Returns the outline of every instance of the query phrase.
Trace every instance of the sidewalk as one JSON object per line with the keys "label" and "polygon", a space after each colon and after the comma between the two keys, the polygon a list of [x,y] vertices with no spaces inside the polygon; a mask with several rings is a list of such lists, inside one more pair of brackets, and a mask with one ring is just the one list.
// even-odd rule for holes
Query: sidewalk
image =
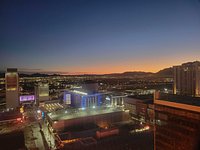
{"label": "sidewalk", "polygon": [[25,140],[25,142],[27,147],[29,150],[33,149],[44,150],[48,150],[48,147],[45,146],[42,135],[41,136],[40,128],[37,122],[34,123],[30,126],[25,128],[27,129],[24,130]]}
{"label": "sidewalk", "polygon": [[42,134],[46,144],[47,144],[50,149],[55,149],[55,141],[53,133],[49,132],[49,130],[46,124],[42,121],[41,120],[40,124],[42,128],[42,133],[44,134]]}

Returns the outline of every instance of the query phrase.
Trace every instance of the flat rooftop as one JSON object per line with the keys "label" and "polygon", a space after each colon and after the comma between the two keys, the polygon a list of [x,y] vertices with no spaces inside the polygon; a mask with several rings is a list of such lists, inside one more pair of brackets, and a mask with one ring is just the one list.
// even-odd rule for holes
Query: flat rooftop
{"label": "flat rooftop", "polygon": [[124,103],[135,104],[138,102],[139,102],[147,104],[153,104],[153,94],[149,94],[147,95],[133,95],[126,97],[124,101],[126,102]]}
{"label": "flat rooftop", "polygon": [[161,93],[159,93],[159,96],[155,99],[158,100],[173,102],[183,104],[185,104],[195,106],[200,106],[200,97],[196,97],[186,96],[171,94]]}
{"label": "flat rooftop", "polygon": [[48,115],[52,121],[66,120],[78,118],[92,116],[104,114],[119,112],[123,111],[122,110],[121,108],[109,107],[102,107],[104,108],[100,107],[102,108],[88,108],[80,109],[82,108],[76,109],[66,109],[60,110],[56,112],[52,113],[49,113]]}
{"label": "flat rooftop", "polygon": [[84,89],[75,89],[66,91],[67,92],[81,95],[92,96],[97,95],[95,96],[100,95],[106,94],[101,92],[95,91],[91,91]]}

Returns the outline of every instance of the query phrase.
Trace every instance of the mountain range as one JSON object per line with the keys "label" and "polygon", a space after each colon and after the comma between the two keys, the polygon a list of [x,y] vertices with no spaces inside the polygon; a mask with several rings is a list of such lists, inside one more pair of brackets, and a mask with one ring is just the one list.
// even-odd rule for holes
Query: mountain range
{"label": "mountain range", "polygon": [[[104,74],[104,76],[118,76],[123,77],[121,76],[128,77],[172,77],[173,75],[173,70],[171,66],[170,68],[166,68],[159,71],[155,73],[150,72],[136,71],[131,71],[122,73],[118,73]],[[31,74],[29,73],[19,72],[19,76],[22,77],[41,77],[56,76],[60,76],[62,75],[58,73],[58,74],[39,73],[35,73]],[[5,76],[5,72],[1,71],[3,72],[0,72],[0,78],[6,77]],[[83,74],[81,75],[75,75],[77,76],[81,76],[85,75],[83,76],[92,75],[90,76],[94,75],[98,75],[98,74]],[[73,76],[71,75],[65,75],[68,76]],[[103,76],[101,75],[99,75],[99,76]]]}

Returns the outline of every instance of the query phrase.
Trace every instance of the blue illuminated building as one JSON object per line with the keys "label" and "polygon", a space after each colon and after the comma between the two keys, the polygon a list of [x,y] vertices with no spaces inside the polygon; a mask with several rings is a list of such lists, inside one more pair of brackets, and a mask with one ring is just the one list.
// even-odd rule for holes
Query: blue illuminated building
{"label": "blue illuminated building", "polygon": [[[67,97],[70,97],[70,106],[76,108],[85,108],[89,107],[93,108],[98,107],[102,105],[105,98],[105,97],[103,93],[89,93],[91,94],[84,92],[82,91],[84,90],[73,90],[69,91],[65,91],[64,94],[64,100],[66,97],[66,95],[71,95]],[[69,99],[68,100],[69,102]]]}

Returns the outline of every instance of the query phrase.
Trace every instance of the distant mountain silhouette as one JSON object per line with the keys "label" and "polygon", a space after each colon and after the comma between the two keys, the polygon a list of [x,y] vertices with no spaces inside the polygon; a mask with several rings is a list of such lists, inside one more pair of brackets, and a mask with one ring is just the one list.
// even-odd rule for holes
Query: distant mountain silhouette
{"label": "distant mountain silhouette", "polygon": [[[129,71],[121,73],[114,73],[108,74],[104,74],[104,76],[114,76],[118,77],[117,76],[121,77],[125,76],[123,77],[173,77],[173,68],[171,67],[167,68],[165,68],[155,73],[150,72],[138,71]],[[50,72],[51,73],[37,73],[19,72],[19,76],[22,77],[40,77],[57,76],[61,76],[64,74]],[[99,74],[84,74],[72,75],[68,74],[68,75],[65,76],[95,76],[93,75],[99,76],[103,76]],[[5,71],[0,71],[0,78],[1,78],[5,77]]]}
{"label": "distant mountain silhouette", "polygon": [[133,72],[125,72],[121,74],[124,75],[153,75],[153,73],[151,72],[145,72],[139,71],[135,71]]}
{"label": "distant mountain silhouette", "polygon": [[[40,73],[27,74],[23,73],[19,73],[19,77],[42,77],[55,76],[62,76],[59,74],[50,74],[52,75]],[[4,78],[5,77],[5,73],[4,72],[0,72],[0,78]]]}
{"label": "distant mountain silhouette", "polygon": [[117,73],[107,74],[105,75],[112,76],[117,76],[132,77],[140,77],[147,76],[151,76],[155,73],[148,72],[138,71],[130,71],[122,73]]}
{"label": "distant mountain silhouette", "polygon": [[[130,71],[122,73],[118,73],[104,74],[104,76],[114,76],[118,77],[117,76],[121,77],[125,76],[123,77],[151,77],[149,76],[155,77],[153,76],[158,77],[172,77],[173,75],[173,69],[171,68],[166,68],[161,70],[156,73],[149,72],[137,71],[132,71],[132,72]],[[23,73],[19,73],[19,77],[40,77],[57,76],[62,76],[59,74],[51,74],[51,75],[43,73],[37,73],[29,74]],[[101,76],[103,75],[93,74],[85,74],[81,75],[74,75],[75,76],[91,76],[96,75]],[[5,77],[5,73],[4,72],[0,72],[0,78],[4,78]],[[68,76],[72,76],[72,75],[68,75]]]}
{"label": "distant mountain silhouette", "polygon": [[60,74],[50,74],[52,75],[41,73],[27,74],[22,74],[24,73],[18,75],[21,77],[42,77],[55,76],[60,76]]}
{"label": "distant mountain silhouette", "polygon": [[132,71],[121,73],[117,73],[107,74],[110,76],[122,76],[129,77],[127,76],[132,77],[173,77],[173,69],[171,66],[170,68],[166,68],[159,71],[155,73],[150,72],[136,71],[130,72]]}
{"label": "distant mountain silhouette", "polygon": [[39,73],[36,73],[28,75],[26,74],[19,74],[20,77],[30,77],[28,76],[33,77],[48,77],[50,75],[47,74]]}
{"label": "distant mountain silhouette", "polygon": [[160,77],[173,77],[173,69],[171,66],[170,68],[166,68],[161,70],[154,74],[157,76]]}

